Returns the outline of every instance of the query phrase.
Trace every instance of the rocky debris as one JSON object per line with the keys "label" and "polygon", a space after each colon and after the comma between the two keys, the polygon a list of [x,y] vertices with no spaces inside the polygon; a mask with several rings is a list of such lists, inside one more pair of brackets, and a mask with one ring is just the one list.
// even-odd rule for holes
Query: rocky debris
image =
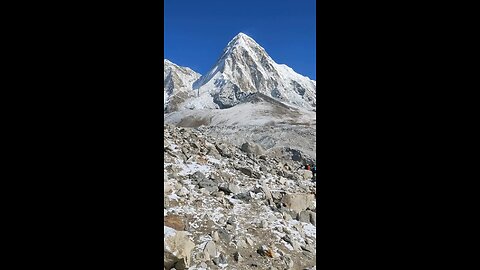
{"label": "rocky debris", "polygon": [[166,269],[280,269],[311,269],[315,264],[316,235],[315,230],[316,223],[315,204],[316,183],[304,179],[301,162],[293,161],[289,155],[274,155],[272,151],[256,152],[254,143],[249,142],[243,148],[209,137],[196,129],[165,126],[165,135],[164,144],[169,150],[165,152],[164,175],[164,206],[165,228],[170,228],[169,240],[165,240],[165,245],[169,247],[165,254]]}

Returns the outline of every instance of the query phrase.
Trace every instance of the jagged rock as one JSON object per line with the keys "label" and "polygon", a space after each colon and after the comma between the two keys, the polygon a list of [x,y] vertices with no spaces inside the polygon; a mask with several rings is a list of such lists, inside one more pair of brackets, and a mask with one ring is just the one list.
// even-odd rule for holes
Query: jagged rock
{"label": "jagged rock", "polygon": [[217,256],[217,248],[214,242],[213,241],[209,241],[206,245],[203,251],[207,253],[212,258]]}
{"label": "jagged rock", "polygon": [[220,240],[219,235],[217,231],[215,231],[212,233],[212,237],[215,242],[219,242]]}
{"label": "jagged rock", "polygon": [[239,262],[243,261],[243,258],[239,252],[237,252],[239,251],[235,252],[233,256],[234,256],[235,261]]}
{"label": "jagged rock", "polygon": [[227,148],[229,147],[225,145],[226,144],[216,142],[218,143],[215,143],[215,146],[219,154],[224,157],[230,158],[232,157],[232,153],[231,149]]}
{"label": "jagged rock", "polygon": [[174,267],[179,270],[187,269],[189,267],[191,260],[191,252],[196,245],[188,238],[188,232],[182,231],[176,231],[175,229],[165,226],[164,227],[164,265],[166,269],[170,269]]}
{"label": "jagged rock", "polygon": [[178,197],[179,196],[187,196],[185,195],[189,194],[189,190],[187,188],[183,187],[177,192]]}
{"label": "jagged rock", "polygon": [[219,256],[213,259],[213,261],[215,264],[216,265],[223,265],[227,264],[227,259],[225,255],[221,254]]}
{"label": "jagged rock", "polygon": [[245,239],[236,239],[235,241],[235,245],[236,244],[238,248],[245,248],[249,247],[246,245],[248,245]]}
{"label": "jagged rock", "polygon": [[310,211],[300,211],[302,212],[298,213],[297,218],[298,221],[309,223],[310,221]]}
{"label": "jagged rock", "polygon": [[247,237],[246,236],[245,241],[248,245],[253,246],[254,244],[254,242],[251,238]]}
{"label": "jagged rock", "polygon": [[295,250],[301,250],[301,248],[299,244],[288,235],[286,235],[281,239],[283,240],[291,245],[294,249]]}

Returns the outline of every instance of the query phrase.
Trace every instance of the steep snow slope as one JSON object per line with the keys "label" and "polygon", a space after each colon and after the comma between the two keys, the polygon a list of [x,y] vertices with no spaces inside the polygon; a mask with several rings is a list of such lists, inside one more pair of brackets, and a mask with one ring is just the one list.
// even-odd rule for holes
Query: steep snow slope
{"label": "steep snow slope", "polygon": [[244,101],[250,93],[260,93],[273,98],[311,110],[315,108],[316,104],[316,82],[297,73],[292,69],[285,65],[277,64],[267,53],[262,47],[251,38],[243,33],[239,33],[228,44],[212,69],[193,84],[193,88],[200,93],[202,99],[190,101],[188,108],[211,108],[216,105],[220,108],[228,108],[236,105]]}
{"label": "steep snow slope", "polygon": [[173,63],[166,59],[164,59],[164,111],[166,112],[175,111],[178,107],[178,105],[182,103],[189,98],[194,97],[194,94],[192,89],[192,85],[201,75],[187,67],[181,67]]}

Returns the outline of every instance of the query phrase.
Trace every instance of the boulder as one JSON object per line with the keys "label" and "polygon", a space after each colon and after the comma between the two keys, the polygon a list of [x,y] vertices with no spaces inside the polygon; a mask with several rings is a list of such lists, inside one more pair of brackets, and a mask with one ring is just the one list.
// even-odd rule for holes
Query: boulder
{"label": "boulder", "polygon": [[302,175],[304,180],[311,180],[313,178],[313,174],[312,171],[308,170],[303,170],[303,171]]}
{"label": "boulder", "polygon": [[174,269],[181,270],[186,269],[190,266],[191,258],[191,253],[195,245],[188,237],[189,233],[185,231],[178,231],[168,226],[164,226],[164,267],[167,269],[176,268]]}
{"label": "boulder", "polygon": [[284,206],[289,209],[290,209],[296,213],[298,213],[297,214],[313,205],[315,199],[315,195],[313,194],[297,193],[289,193],[291,194],[287,194],[283,197],[281,202],[286,205]]}
{"label": "boulder", "polygon": [[204,250],[203,251],[208,254],[209,254],[210,257],[213,258],[217,256],[217,249],[215,243],[213,241],[209,241],[205,246]]}
{"label": "boulder", "polygon": [[178,231],[182,231],[185,230],[185,224],[180,216],[176,215],[169,215],[164,217],[164,225],[168,227],[172,228]]}
{"label": "boulder", "polygon": [[253,143],[245,142],[243,145],[242,143],[241,150],[244,152],[248,154],[261,155],[263,155],[264,151],[264,150],[260,145]]}
{"label": "boulder", "polygon": [[236,185],[231,183],[222,183],[222,184],[218,186],[218,189],[227,193],[227,194],[234,193],[232,194],[237,194],[241,192],[240,188]]}

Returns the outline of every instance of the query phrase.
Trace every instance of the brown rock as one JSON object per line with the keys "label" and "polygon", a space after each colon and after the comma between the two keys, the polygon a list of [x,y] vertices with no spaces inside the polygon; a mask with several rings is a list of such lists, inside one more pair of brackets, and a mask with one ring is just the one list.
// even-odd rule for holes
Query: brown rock
{"label": "brown rock", "polygon": [[185,230],[185,224],[180,216],[176,215],[170,215],[165,217],[164,218],[164,225],[169,227],[173,228],[178,231],[182,231]]}

